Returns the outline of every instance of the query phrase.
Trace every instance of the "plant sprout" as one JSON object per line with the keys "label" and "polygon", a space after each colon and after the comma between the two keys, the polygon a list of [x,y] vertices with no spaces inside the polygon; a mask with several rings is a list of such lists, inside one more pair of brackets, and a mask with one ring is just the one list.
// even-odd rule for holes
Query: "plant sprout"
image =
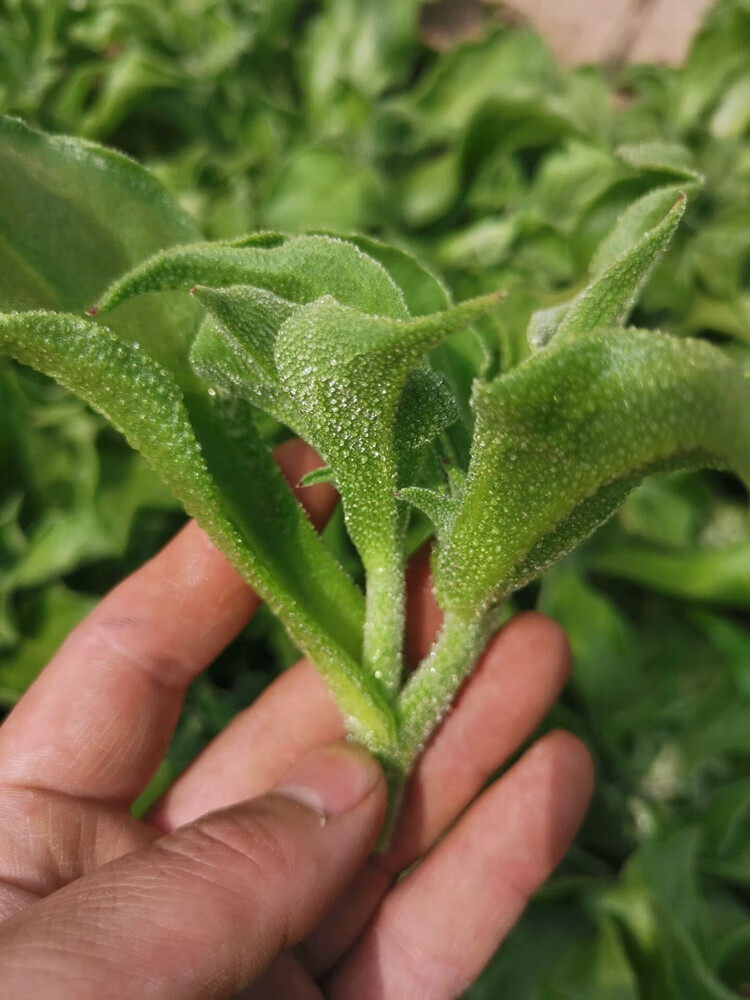
{"label": "plant sprout", "polygon": [[[64,383],[124,433],[273,611],[324,678],[352,736],[380,759],[390,782],[392,823],[404,782],[485,646],[510,595],[567,554],[613,514],[643,477],[656,471],[703,467],[734,470],[750,487],[750,390],[738,366],[708,343],[627,326],[639,293],[676,229],[698,177],[650,192],[629,208],[594,256],[589,283],[575,297],[531,317],[528,357],[490,377],[476,370],[469,400],[457,374],[478,342],[472,326],[486,317],[503,324],[501,292],[453,305],[438,280],[405,251],[359,236],[325,233],[292,236],[269,232],[204,244],[190,221],[146,172],[122,156],[82,141],[47,137],[11,119],[0,120],[2,194],[36,210],[20,212],[0,254],[4,311],[0,316],[0,349]],[[313,529],[274,463],[257,422],[261,411],[310,443],[327,464],[305,482],[331,481],[340,495],[348,533],[364,567],[364,589],[356,585]],[[415,517],[428,518],[434,528],[434,581],[444,623],[430,652],[410,675],[404,668],[405,572],[409,526]],[[455,444],[457,425],[470,445],[467,453]]]}

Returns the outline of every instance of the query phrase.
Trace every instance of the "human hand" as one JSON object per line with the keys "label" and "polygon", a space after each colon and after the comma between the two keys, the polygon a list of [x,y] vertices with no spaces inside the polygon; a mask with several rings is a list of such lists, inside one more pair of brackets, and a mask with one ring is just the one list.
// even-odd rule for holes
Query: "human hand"
{"label": "human hand", "polygon": [[[259,601],[195,524],[189,524],[158,556],[109,594],[70,636],[0,729],[0,976],[7,997],[196,999],[218,997],[356,1000],[456,997],[471,984],[565,850],[583,816],[592,789],[591,763],[584,747],[568,733],[554,732],[537,741],[490,789],[481,792],[488,778],[524,741],[550,706],[567,677],[568,651],[561,629],[539,614],[520,615],[496,636],[450,714],[417,765],[387,853],[370,854],[385,809],[382,772],[368,754],[344,743],[341,718],[316,671],[304,660],[288,670],[224,730],[177,781],[144,822],[128,812],[167,750],[187,685],[245,625]],[[411,566],[408,650],[416,660],[428,649],[439,622],[424,556]],[[315,457],[301,442],[288,442],[276,455],[291,483],[315,466]],[[319,485],[301,493],[315,523],[324,521],[335,499],[329,486]],[[421,864],[401,879],[402,873],[427,854]]]}

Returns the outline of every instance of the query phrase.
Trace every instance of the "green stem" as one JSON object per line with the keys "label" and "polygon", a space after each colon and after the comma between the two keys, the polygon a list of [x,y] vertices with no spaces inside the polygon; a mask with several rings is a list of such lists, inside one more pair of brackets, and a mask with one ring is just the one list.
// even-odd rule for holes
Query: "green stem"
{"label": "green stem", "polygon": [[405,614],[405,590],[403,544],[393,539],[385,552],[380,551],[378,561],[366,569],[365,619],[363,642],[363,663],[365,671],[379,682],[387,697],[394,700],[400,686],[403,667],[402,655]]}
{"label": "green stem", "polygon": [[399,758],[406,773],[410,770],[431,734],[446,714],[459,689],[472,670],[488,638],[494,623],[486,616],[471,622],[453,614],[446,613],[440,635],[430,651],[404,687],[397,703],[397,717],[399,729]]}

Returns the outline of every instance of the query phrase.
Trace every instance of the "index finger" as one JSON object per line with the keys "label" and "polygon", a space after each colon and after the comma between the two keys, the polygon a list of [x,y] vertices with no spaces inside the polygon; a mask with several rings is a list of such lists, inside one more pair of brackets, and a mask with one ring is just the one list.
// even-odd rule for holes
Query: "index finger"
{"label": "index finger", "polygon": [[[0,783],[30,785],[71,795],[127,803],[141,791],[165,753],[177,721],[187,686],[243,628],[259,605],[259,599],[195,523],[191,522],[153,559],[112,591],[69,637],[0,729]],[[293,483],[321,463],[313,451],[300,441],[289,441],[275,453],[283,473]],[[324,522],[336,500],[332,487],[324,484],[303,491],[314,521]]]}

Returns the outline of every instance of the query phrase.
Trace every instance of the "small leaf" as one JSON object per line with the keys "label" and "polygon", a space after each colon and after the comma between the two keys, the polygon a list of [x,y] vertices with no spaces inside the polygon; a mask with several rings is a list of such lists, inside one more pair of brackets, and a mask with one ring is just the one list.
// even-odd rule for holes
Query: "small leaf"
{"label": "small leaf", "polygon": [[416,449],[431,442],[446,428],[458,419],[458,408],[453,395],[443,379],[429,368],[421,367],[411,372],[405,385],[398,405],[395,434],[397,446],[402,452]]}
{"label": "small leaf", "polygon": [[621,145],[617,150],[617,154],[625,163],[639,171],[651,171],[672,175],[682,186],[693,183],[699,185],[703,183],[703,176],[694,168],[692,154],[688,148],[678,143],[672,143],[655,140],[636,144]]}
{"label": "small leaf", "polygon": [[681,189],[676,186],[654,188],[628,206],[613,229],[597,248],[590,265],[590,272],[593,278],[602,274],[641,240],[644,234],[658,226],[680,198]]}
{"label": "small leaf", "polygon": [[190,360],[193,367],[201,376],[235,394],[239,394],[299,434],[302,427],[296,405],[281,385],[277,374],[274,356],[275,341],[282,323],[298,306],[264,289],[245,285],[226,288],[208,288],[198,285],[192,290],[195,297],[212,315],[201,326],[191,349]]}
{"label": "small leaf", "polygon": [[398,499],[408,502],[429,517],[436,529],[438,539],[443,540],[449,538],[451,527],[461,503],[447,494],[420,487],[407,487],[398,491]]}
{"label": "small leaf", "polygon": [[299,485],[303,487],[308,487],[320,484],[336,483],[332,471],[329,466],[323,466],[306,474],[300,481]]}
{"label": "small leaf", "polygon": [[572,304],[569,300],[550,307],[535,311],[530,318],[527,330],[527,339],[530,346],[536,350],[547,345],[557,333],[564,319]]}
{"label": "small leaf", "polygon": [[237,340],[216,324],[211,317],[207,317],[201,326],[191,348],[190,362],[195,371],[213,388],[220,387],[234,396],[242,397],[287,426],[296,433],[300,431],[296,410],[291,404],[288,396],[279,386],[264,380],[248,355]]}
{"label": "small leaf", "polygon": [[465,495],[449,539],[439,555],[437,581],[444,605],[470,617],[502,600],[511,589],[560,556],[606,519],[638,478],[657,469],[708,466],[734,469],[750,485],[750,395],[741,373],[721,352],[705,343],[634,330],[614,331],[579,336],[574,342],[559,339],[495,382],[478,386],[475,395],[477,422]]}
{"label": "small leaf", "polygon": [[660,253],[666,248],[685,210],[685,196],[681,195],[662,221],[594,278],[592,282],[571,304],[557,331],[557,338],[571,339],[596,329],[625,322]]}
{"label": "small leaf", "polygon": [[265,289],[244,285],[232,287],[214,288],[195,286],[192,290],[193,295],[212,315],[223,331],[226,339],[232,342],[235,350],[241,350],[248,358],[256,374],[256,379],[264,384],[279,385],[274,356],[275,340],[281,325],[295,310],[295,304]]}

